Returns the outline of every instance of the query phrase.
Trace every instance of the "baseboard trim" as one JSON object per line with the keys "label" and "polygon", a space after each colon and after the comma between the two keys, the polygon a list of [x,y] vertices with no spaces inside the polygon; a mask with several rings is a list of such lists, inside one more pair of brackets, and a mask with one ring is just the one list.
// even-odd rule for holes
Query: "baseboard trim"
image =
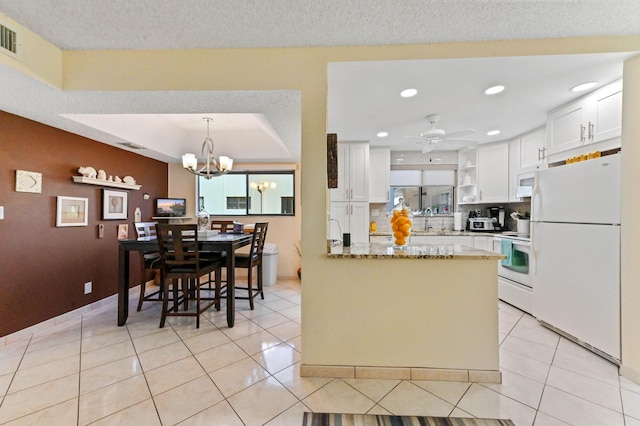
{"label": "baseboard trim", "polygon": [[471,382],[494,383],[502,383],[501,371],[495,370],[440,369],[436,368],[408,367],[383,367],[361,366],[342,366],[314,365],[302,364],[300,368],[300,377],[342,378],[347,379],[351,378],[356,379],[385,379],[408,380],[439,381]]}

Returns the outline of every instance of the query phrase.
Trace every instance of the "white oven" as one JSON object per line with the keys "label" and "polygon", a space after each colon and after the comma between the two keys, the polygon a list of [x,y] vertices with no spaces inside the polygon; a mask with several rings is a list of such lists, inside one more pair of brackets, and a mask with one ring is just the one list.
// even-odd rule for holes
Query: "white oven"
{"label": "white oven", "polygon": [[533,257],[531,254],[531,243],[529,238],[500,234],[502,235],[494,235],[493,242],[493,251],[507,256],[507,258],[498,261],[498,291],[500,299],[530,314],[532,311],[533,267]]}

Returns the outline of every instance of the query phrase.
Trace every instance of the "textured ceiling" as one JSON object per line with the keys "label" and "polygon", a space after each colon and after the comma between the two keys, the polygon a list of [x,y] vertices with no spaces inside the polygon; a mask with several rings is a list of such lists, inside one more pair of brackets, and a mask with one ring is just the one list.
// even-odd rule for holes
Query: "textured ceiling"
{"label": "textured ceiling", "polygon": [[135,49],[261,47],[366,45],[377,45],[515,39],[640,34],[640,2],[636,0],[478,0],[469,1],[433,0],[262,0],[0,0],[0,11],[29,28],[62,49]]}
{"label": "textured ceiling", "polygon": [[[476,0],[472,1],[280,0],[171,0],[0,0],[0,11],[62,49],[151,49],[376,45],[640,34],[640,0]],[[420,145],[401,136],[418,134],[428,126],[424,116],[435,112],[442,116],[438,126],[450,132],[469,127],[482,132],[484,126],[505,124],[504,138],[526,130],[543,121],[543,111],[569,99],[564,87],[571,80],[567,77],[597,79],[604,83],[620,76],[621,62],[627,54],[593,60],[603,65],[578,73],[571,61],[547,62],[545,58],[522,58],[506,62],[483,60],[482,71],[472,61],[459,68],[460,61],[409,61],[393,63],[338,64],[330,67],[329,108],[329,129],[341,137],[390,144],[394,150],[420,149]],[[235,155],[236,161],[299,161],[301,140],[300,93],[290,92],[60,92],[0,65],[0,109],[117,146],[127,141],[147,148],[139,153],[168,162],[178,161],[183,150],[198,152],[206,131],[201,118],[212,114],[234,113],[249,120],[248,125],[262,129],[261,150],[269,151],[268,144],[273,144],[273,159],[254,148]],[[476,92],[488,82],[511,76],[510,85],[501,100],[501,108],[487,108]],[[238,148],[245,135],[256,134],[246,130],[229,137],[230,143],[212,127],[218,153]],[[397,88],[418,87],[429,99],[414,98],[398,109]],[[524,77],[549,82],[543,86],[528,87],[527,80],[513,78],[515,72]],[[372,137],[377,130],[390,130],[391,136],[384,143]],[[125,126],[132,131],[124,134],[112,130]],[[377,95],[373,98],[364,97],[357,90]],[[358,111],[358,115],[340,114],[343,110]],[[144,131],[152,122],[156,132]],[[221,124],[224,115],[216,115],[216,123]],[[396,104],[395,110],[381,108]],[[438,95],[437,88],[446,89]]]}

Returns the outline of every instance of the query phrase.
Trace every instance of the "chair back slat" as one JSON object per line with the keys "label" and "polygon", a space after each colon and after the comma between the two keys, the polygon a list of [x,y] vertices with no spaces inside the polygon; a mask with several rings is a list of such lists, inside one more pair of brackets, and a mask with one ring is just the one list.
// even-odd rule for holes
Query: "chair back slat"
{"label": "chair back slat", "polygon": [[135,222],[134,225],[137,234],[137,238],[155,237],[157,234],[155,224],[156,226],[156,222]]}
{"label": "chair back slat", "polygon": [[211,221],[211,230],[217,230],[221,233],[225,233],[229,231],[229,230],[233,230],[233,224],[234,222],[230,220],[215,220]]}
{"label": "chair back slat", "polygon": [[250,256],[260,258],[262,255],[268,227],[268,222],[257,222],[254,227],[253,236],[250,251]]}
{"label": "chair back slat", "polygon": [[197,226],[196,224],[157,224],[156,227],[159,246],[162,260],[169,271],[173,267],[188,267],[197,269],[199,262],[199,256]]}

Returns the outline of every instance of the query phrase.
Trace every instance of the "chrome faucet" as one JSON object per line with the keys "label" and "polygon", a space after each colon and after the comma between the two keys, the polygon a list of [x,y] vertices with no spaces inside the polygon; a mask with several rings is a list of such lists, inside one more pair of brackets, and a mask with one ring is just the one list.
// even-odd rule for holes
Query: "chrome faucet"
{"label": "chrome faucet", "polygon": [[433,213],[431,208],[429,207],[427,207],[424,211],[425,216],[433,216]]}

